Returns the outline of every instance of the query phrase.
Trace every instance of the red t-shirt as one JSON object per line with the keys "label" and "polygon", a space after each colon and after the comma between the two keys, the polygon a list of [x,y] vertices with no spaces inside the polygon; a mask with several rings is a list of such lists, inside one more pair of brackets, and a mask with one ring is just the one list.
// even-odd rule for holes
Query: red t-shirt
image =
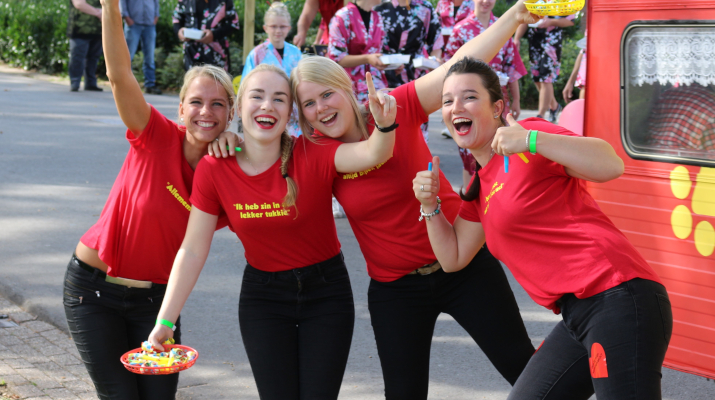
{"label": "red t-shirt", "polygon": [[[507,265],[515,277],[535,302],[558,313],[555,303],[563,294],[572,293],[579,298],[587,298],[631,279],[640,278],[660,282],[659,278],[631,243],[600,209],[597,204],[577,178],[570,177],[563,166],[537,154],[524,153],[527,163],[518,155],[511,155],[508,174],[504,172],[503,156],[495,155],[478,173],[481,185],[478,201],[463,202],[458,215],[465,220],[482,223],[489,248],[493,255]],[[525,128],[556,134],[575,136],[572,132],[539,119],[531,118],[518,122]]]}
{"label": "red t-shirt", "polygon": [[[174,259],[184,237],[191,207],[189,202],[194,172],[184,156],[183,143],[186,133],[152,106],[149,123],[137,139],[128,129],[125,135],[131,146],[97,223],[82,236],[81,242],[90,248],[98,250],[100,259],[109,266],[107,273],[111,276],[152,282],[162,284],[167,283]],[[225,220],[219,223],[217,229],[226,225]]]}
{"label": "red t-shirt", "polygon": [[207,157],[198,166],[191,200],[196,208],[213,215],[227,214],[233,230],[237,234],[243,245],[247,262],[252,266],[261,270],[272,272],[288,270],[315,264],[335,256],[341,251],[331,208],[331,185],[337,174],[335,167],[335,155],[339,142],[323,140],[315,144],[301,137],[297,138],[288,169],[289,176],[294,179],[298,188],[296,207],[284,210],[281,205],[286,194],[287,184],[280,171],[280,159],[266,171],[256,176],[247,176],[233,157],[222,159]]}
{"label": "red t-shirt", "polygon": [[[418,221],[420,205],[412,190],[412,182],[417,172],[426,170],[432,156],[423,138],[420,125],[428,120],[415,91],[414,82],[410,82],[392,91],[398,105],[396,139],[393,156],[385,163],[363,172],[341,175],[334,181],[333,192],[345,211],[367,263],[368,273],[375,280],[383,282],[395,281],[413,270],[436,260],[428,238],[425,221]],[[451,223],[456,217],[461,201],[444,174],[440,172],[440,191],[439,196],[442,201],[442,211]]]}

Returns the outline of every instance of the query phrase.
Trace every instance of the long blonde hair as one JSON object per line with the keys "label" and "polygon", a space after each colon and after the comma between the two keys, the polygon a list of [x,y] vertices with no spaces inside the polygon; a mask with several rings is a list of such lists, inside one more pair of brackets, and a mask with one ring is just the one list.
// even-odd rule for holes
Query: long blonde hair
{"label": "long blonde hair", "polygon": [[235,92],[231,77],[224,69],[211,65],[205,64],[207,65],[194,66],[185,73],[182,86],[179,94],[181,103],[183,103],[188,88],[193,80],[199,77],[207,77],[212,79],[223,87],[227,94],[228,98],[229,121],[230,121],[233,114],[235,102]]}
{"label": "long blonde hair", "polygon": [[[287,130],[284,130],[281,136],[281,158],[280,172],[285,179],[287,184],[287,192],[283,200],[283,208],[289,208],[296,205],[298,190],[297,185],[293,179],[288,175],[288,165],[292,154],[294,143],[293,137],[288,134]],[[264,71],[276,73],[286,80],[286,82],[290,83],[289,79],[284,70],[273,65],[267,64],[260,64],[244,77],[242,77],[242,81],[237,94],[236,103],[237,108],[240,108],[242,104],[242,98],[244,94],[247,83],[255,73]],[[289,99],[289,107],[292,103],[292,99]],[[296,208],[296,217],[297,215],[297,206]]]}
{"label": "long blonde hair", "polygon": [[303,81],[315,83],[327,86],[337,91],[342,91],[351,105],[355,116],[356,122],[364,139],[368,138],[366,115],[365,107],[359,104],[353,92],[352,82],[344,68],[335,62],[325,57],[314,56],[302,59],[292,71],[290,81],[292,94],[300,110],[299,117],[299,124],[304,135],[313,142],[317,141],[312,128],[306,119],[302,110],[302,104],[297,92],[298,85]]}

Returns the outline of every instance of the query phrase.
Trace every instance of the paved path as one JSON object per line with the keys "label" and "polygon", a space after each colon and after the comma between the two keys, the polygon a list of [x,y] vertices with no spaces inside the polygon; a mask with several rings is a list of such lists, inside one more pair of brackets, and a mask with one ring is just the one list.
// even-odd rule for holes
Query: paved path
{"label": "paved path", "polygon": [[[96,220],[128,149],[128,145],[110,93],[69,92],[67,82],[54,83],[51,78],[34,79],[0,67],[0,293],[15,304],[22,306],[22,310],[4,300],[0,300],[0,313],[12,314],[21,324],[18,328],[0,328],[0,383],[4,379],[10,388],[0,387],[0,391],[15,391],[27,398],[87,398],[87,377],[68,338],[62,303],[62,285],[65,268],[78,239]],[[179,399],[219,399],[224,398],[259,399],[244,350],[237,322],[238,295],[244,266],[243,248],[231,232],[222,229],[215,236],[207,264],[182,314],[184,342],[199,349],[201,358],[196,366],[181,374]],[[430,399],[504,399],[510,387],[498,374],[475,343],[451,317],[442,314],[435,329],[430,370]],[[347,220],[335,221],[354,290],[356,309],[355,332],[340,399],[377,400],[383,398],[383,384],[367,307],[367,278],[364,261]],[[664,397],[669,400],[713,400],[715,384],[702,378],[665,369],[663,383]],[[509,274],[510,280],[531,338],[537,346],[560,318],[533,303]],[[442,138],[439,114],[431,117],[430,149],[442,158],[442,169],[455,187],[461,186],[461,166],[453,140]],[[178,100],[176,96],[147,96],[147,100],[168,117],[175,117]],[[54,359],[61,354],[68,354],[59,363]]]}
{"label": "paved path", "polygon": [[[0,328],[0,383],[5,382],[7,387],[8,395],[13,395],[17,398],[37,400],[59,400],[96,399],[94,388],[74,344],[65,333],[52,325],[37,319],[3,297],[0,297],[0,314],[8,315],[9,319],[0,319],[0,323],[14,325],[14,327]],[[4,389],[0,386],[0,395]]]}

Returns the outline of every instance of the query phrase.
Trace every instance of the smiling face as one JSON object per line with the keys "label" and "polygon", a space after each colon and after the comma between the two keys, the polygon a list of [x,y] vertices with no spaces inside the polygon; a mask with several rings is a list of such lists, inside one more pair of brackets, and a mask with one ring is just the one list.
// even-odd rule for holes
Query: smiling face
{"label": "smiling face", "polygon": [[300,109],[308,123],[315,129],[327,136],[334,138],[342,138],[345,134],[355,130],[356,122],[355,112],[351,104],[343,92],[324,85],[308,81],[301,81],[297,87],[298,100]]}
{"label": "smiling face", "polygon": [[500,115],[503,109],[503,100],[498,100],[493,104],[488,91],[484,86],[480,75],[471,73],[449,75],[444,81],[442,99],[443,104],[442,113],[445,124],[451,133],[458,146],[471,150],[473,153],[490,149],[491,143],[497,128],[501,125]]}
{"label": "smiling face", "polygon": [[286,37],[289,33],[291,29],[290,20],[285,17],[276,15],[266,18],[265,23],[263,26],[264,31],[266,32],[271,43],[275,46],[279,44],[281,49]]}
{"label": "smiling face", "polygon": [[220,83],[208,76],[198,76],[189,83],[183,100],[179,106],[179,115],[182,119],[191,137],[199,142],[209,142],[215,139],[221,132],[225,131],[232,116],[228,94]]}
{"label": "smiling face", "polygon": [[242,82],[243,89],[242,96],[239,100],[238,111],[241,116],[244,130],[246,134],[246,140],[269,141],[279,138],[285,130],[292,109],[289,83],[284,77],[274,71],[258,71],[252,73],[247,81]]}

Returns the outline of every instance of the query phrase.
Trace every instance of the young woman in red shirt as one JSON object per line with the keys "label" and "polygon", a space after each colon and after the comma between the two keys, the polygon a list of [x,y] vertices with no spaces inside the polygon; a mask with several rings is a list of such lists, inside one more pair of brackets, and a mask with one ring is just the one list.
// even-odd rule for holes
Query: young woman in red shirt
{"label": "young woman in red shirt", "polygon": [[[430,247],[425,226],[411,210],[420,204],[407,189],[410,181],[432,158],[419,128],[441,105],[439,92],[450,61],[447,65],[390,92],[395,98],[400,111],[397,116],[397,138],[392,158],[380,166],[354,174],[340,174],[333,183],[333,193],[343,206],[366,260],[371,281],[368,293],[368,303],[382,368],[387,399],[426,400],[428,391],[430,350],[435,323],[440,313],[449,313],[472,336],[506,380],[513,384],[534,352],[503,269],[486,248],[479,252],[467,268],[457,274],[445,274]],[[291,74],[293,92],[300,109],[299,119],[304,132],[316,131],[341,143],[353,143],[365,140],[372,121],[367,121],[351,107],[336,103],[330,94],[336,90],[324,81],[327,74],[319,57],[312,57],[301,61]],[[458,50],[457,57],[469,55],[489,60],[496,54],[521,22],[536,22],[537,17],[530,15],[521,1],[484,33]],[[443,175],[439,175],[443,188],[440,194],[445,215],[451,222],[456,216],[461,202]]]}
{"label": "young woman in red shirt", "polygon": [[[228,127],[234,102],[231,78],[223,69],[210,66],[194,68],[187,72],[180,94],[179,114],[182,124],[178,125],[161,114],[146,101],[132,72],[128,48],[123,32],[118,0],[103,2],[103,43],[108,75],[119,114],[127,128],[126,137],[130,144],[130,149],[97,223],[83,235],[68,266],[65,278],[63,302],[70,331],[100,398],[104,400],[174,399],[178,383],[178,374],[162,376],[143,376],[130,373],[118,361],[122,354],[138,346],[154,327],[169,276],[173,259],[181,243],[189,218],[191,186],[196,166],[208,150],[208,146]],[[229,133],[225,136],[231,141],[235,140],[235,134]],[[179,319],[175,339],[180,340]]]}
{"label": "young woman in red shirt", "polygon": [[465,57],[450,68],[442,89],[443,117],[457,144],[469,150],[478,163],[478,170],[466,194],[458,216],[453,223],[440,211],[439,157],[434,158],[434,170],[419,172],[413,182],[413,191],[420,202],[433,250],[445,271],[458,271],[465,267],[486,240],[496,257],[504,262],[534,301],[563,317],[537,351],[516,383],[509,397],[514,400],[569,399],[588,399],[595,392],[599,399],[660,399],[661,367],[672,331],[672,315],[668,295],[659,278],[622,232],[603,213],[580,180],[603,182],[618,178],[623,172],[623,163],[609,144],[601,139],[579,136],[536,117],[517,122],[509,114],[505,122],[501,116],[504,104],[498,78],[488,65]]}
{"label": "young woman in red shirt", "polygon": [[[374,167],[390,158],[394,146],[397,108],[391,95],[376,92],[368,74],[370,108],[376,123],[375,131],[369,140],[350,144],[313,138],[317,143],[310,142],[305,133],[295,140],[285,131],[293,106],[288,78],[283,70],[273,65],[261,64],[244,78],[239,89],[237,104],[245,135],[244,150],[229,158],[207,158],[198,166],[191,200],[193,205],[185,238],[176,257],[157,324],[148,341],[157,346],[174,333],[168,326],[174,324],[204,265],[219,216],[226,216],[243,245],[247,262],[240,294],[239,319],[242,338],[261,399],[337,399],[351,343],[354,321],[354,306],[350,281],[343,259],[331,210],[332,184],[339,173],[352,173]],[[348,107],[355,104],[350,77],[337,63],[321,57],[327,63],[342,89],[320,95]]]}

